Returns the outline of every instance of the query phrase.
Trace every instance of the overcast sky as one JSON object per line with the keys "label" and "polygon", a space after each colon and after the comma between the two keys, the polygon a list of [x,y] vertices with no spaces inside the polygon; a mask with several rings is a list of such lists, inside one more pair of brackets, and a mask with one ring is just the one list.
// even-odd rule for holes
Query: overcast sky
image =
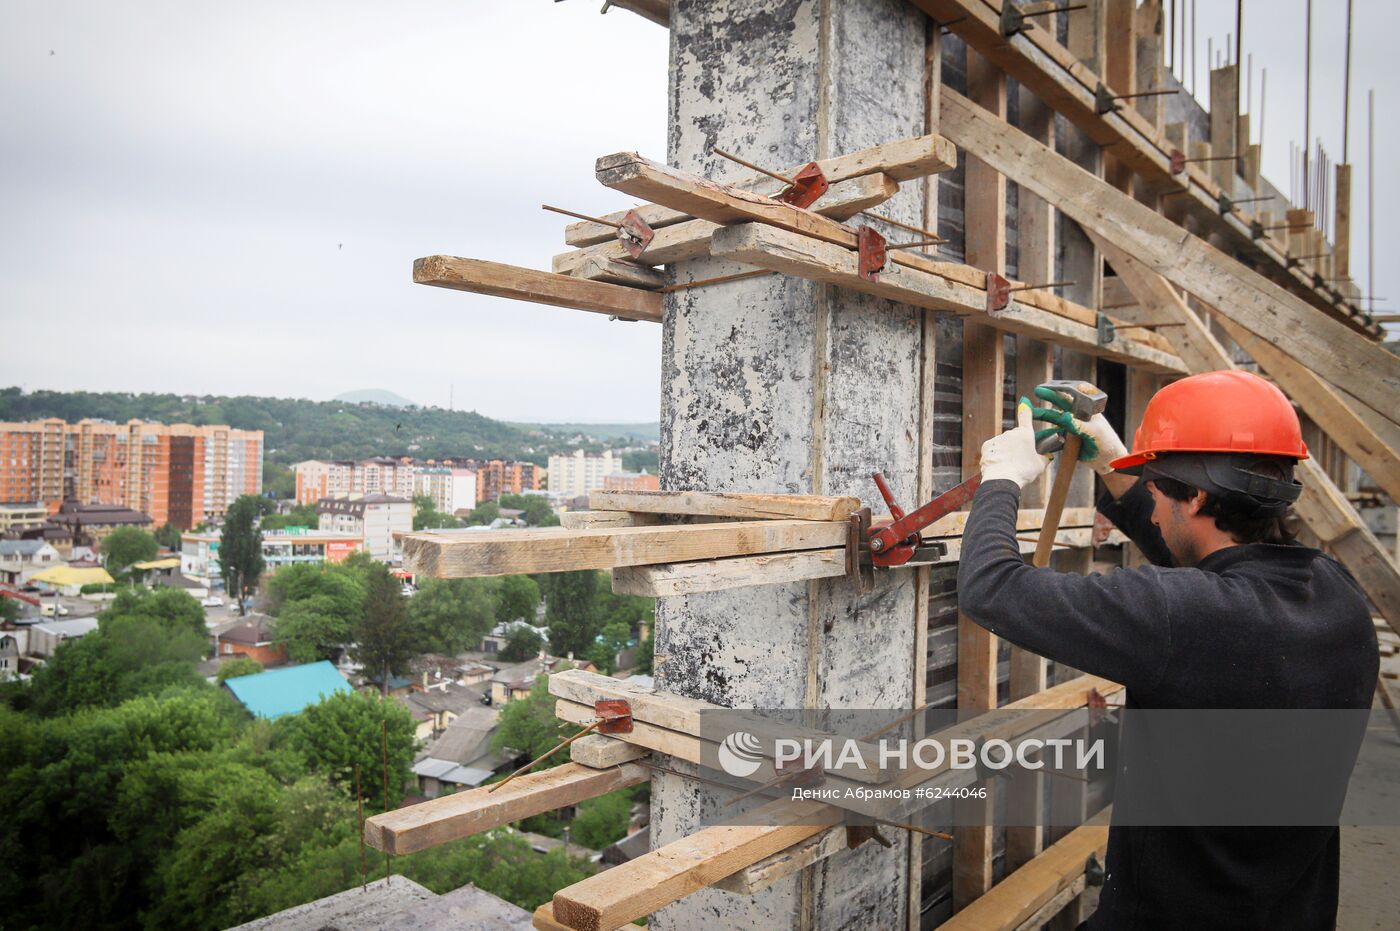
{"label": "overcast sky", "polygon": [[[412,258],[442,252],[546,269],[562,245],[562,218],[538,210],[542,201],[596,214],[629,206],[632,200],[595,184],[592,165],[596,156],[625,149],[665,158],[666,31],[621,9],[600,17],[598,0],[419,0],[412,2],[82,3],[47,0],[0,0],[0,335],[9,347],[0,363],[0,383],[37,388],[274,395],[325,399],[354,388],[387,388],[421,404],[454,405],[502,418],[605,421],[657,419],[660,327],[410,284]],[[1264,172],[1287,191],[1289,139],[1302,139],[1303,0],[1248,0],[1244,48],[1254,53],[1256,111],[1262,67],[1269,68]],[[1356,166],[1355,267],[1365,287],[1365,89],[1377,86],[1377,152],[1396,151],[1395,93],[1385,0],[1357,0],[1351,159]],[[1314,41],[1313,131],[1340,162],[1343,0],[1316,0]],[[1206,98],[1206,37],[1219,47],[1234,24],[1233,0],[1199,0],[1199,95]],[[1378,176],[1377,241],[1391,240],[1395,185]],[[1377,248],[1377,294],[1399,285],[1385,249]]]}

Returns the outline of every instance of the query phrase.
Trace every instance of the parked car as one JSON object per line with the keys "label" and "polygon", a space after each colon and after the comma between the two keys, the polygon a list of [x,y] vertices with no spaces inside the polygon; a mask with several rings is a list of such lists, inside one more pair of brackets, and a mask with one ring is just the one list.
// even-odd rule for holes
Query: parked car
{"label": "parked car", "polygon": [[222,598],[218,596],[209,596],[201,599],[201,605],[205,607],[219,607],[223,606],[224,602]]}
{"label": "parked car", "polygon": [[40,611],[40,615],[48,617],[61,617],[69,615],[69,609],[55,600],[41,600]]}

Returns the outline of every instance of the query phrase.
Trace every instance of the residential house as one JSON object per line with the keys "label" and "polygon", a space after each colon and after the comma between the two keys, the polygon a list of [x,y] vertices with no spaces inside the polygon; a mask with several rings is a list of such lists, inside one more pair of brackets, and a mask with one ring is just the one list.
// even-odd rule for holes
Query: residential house
{"label": "residential house", "polygon": [[376,493],[353,498],[321,498],[317,504],[319,528],[322,532],[335,532],[362,538],[366,549],[373,558],[386,562],[398,559],[402,553],[394,534],[411,532],[413,528],[413,504],[409,498]]}
{"label": "residential house", "polygon": [[318,662],[275,669],[227,680],[224,685],[253,716],[269,719],[276,719],[288,714],[294,714],[336,693],[352,691],[348,681],[331,662],[324,660]]}
{"label": "residential house", "polygon": [[475,704],[461,710],[440,736],[424,747],[412,769],[418,779],[420,793],[431,799],[445,792],[478,786],[513,761],[514,755],[492,750],[491,739],[496,727],[499,714],[498,709]]}
{"label": "residential house", "polygon": [[234,626],[213,636],[216,654],[220,657],[246,656],[266,666],[274,666],[288,662],[285,644],[277,641],[273,633],[273,619],[265,614],[251,613]]}
{"label": "residential house", "polygon": [[95,617],[59,619],[31,625],[29,633],[29,653],[40,658],[50,658],[61,644],[67,640],[80,638],[97,628],[98,623]]}
{"label": "residential house", "polygon": [[42,539],[22,539],[20,540],[0,540],[0,581],[13,585],[23,585],[35,574],[51,567],[63,564],[63,557],[56,548]]}
{"label": "residential house", "polygon": [[556,671],[562,668],[576,668],[591,672],[598,672],[597,668],[592,662],[544,655],[540,657],[500,669],[490,680],[490,694],[492,707],[502,707],[510,701],[529,696],[538,676]]}
{"label": "residential house", "polygon": [[407,706],[416,723],[417,738],[427,741],[441,736],[456,717],[465,710],[479,705],[479,691],[470,689],[449,679],[435,681],[426,688],[417,688],[401,696],[400,700]]}
{"label": "residential house", "polygon": [[18,677],[20,673],[19,667],[20,651],[18,641],[15,636],[7,634],[0,634],[0,681],[7,681]]}
{"label": "residential house", "polygon": [[7,534],[13,531],[28,529],[42,525],[48,519],[48,510],[42,502],[8,502],[0,504],[0,534]]}
{"label": "residential house", "polygon": [[479,648],[481,652],[491,655],[497,654],[505,649],[512,631],[519,627],[526,627],[539,634],[544,645],[548,646],[548,628],[536,627],[521,619],[517,619],[496,625],[488,635],[484,636]]}
{"label": "residential house", "polygon": [[148,514],[119,504],[86,504],[73,500],[62,501],[60,510],[50,518],[50,523],[67,528],[72,534],[75,543],[83,542],[96,547],[116,529],[130,526],[145,529],[152,527],[153,519]]}

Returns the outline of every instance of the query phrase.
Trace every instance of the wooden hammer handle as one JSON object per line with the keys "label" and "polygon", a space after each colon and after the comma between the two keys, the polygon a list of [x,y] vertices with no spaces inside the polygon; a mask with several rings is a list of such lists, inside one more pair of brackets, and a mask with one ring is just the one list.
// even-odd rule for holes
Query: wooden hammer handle
{"label": "wooden hammer handle", "polygon": [[1046,505],[1042,527],[1033,559],[1033,566],[1038,567],[1048,566],[1055,539],[1082,445],[1082,437],[1068,432],[1065,437],[1065,444],[1060,454],[1050,495]]}

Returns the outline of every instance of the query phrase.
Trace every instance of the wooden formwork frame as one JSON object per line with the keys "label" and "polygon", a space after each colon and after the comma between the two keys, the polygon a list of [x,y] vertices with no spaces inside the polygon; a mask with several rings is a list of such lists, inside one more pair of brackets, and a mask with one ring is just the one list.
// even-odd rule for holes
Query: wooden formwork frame
{"label": "wooden formwork frame", "polygon": [[[1016,385],[1022,393],[1051,371],[1050,341],[1061,346],[1065,374],[1092,378],[1095,357],[1128,364],[1128,430],[1164,376],[1233,366],[1225,338],[1251,354],[1337,442],[1324,456],[1335,473],[1350,455],[1388,488],[1400,489],[1400,428],[1387,413],[1397,371],[1383,363],[1384,397],[1357,401],[1361,382],[1337,354],[1293,356],[1252,332],[1249,320],[1191,307],[1166,279],[1175,270],[1137,261],[1083,215],[1092,242],[1082,264],[1091,272],[1077,288],[1077,302],[1030,290],[1004,316],[991,317],[978,305],[988,272],[1005,273],[1007,179],[1020,183],[1020,277],[1033,281],[1054,278],[1054,210],[1069,207],[1054,186],[1038,186],[1026,166],[972,138],[955,139],[966,148],[966,268],[903,253],[881,283],[861,281],[848,261],[855,234],[841,220],[892,195],[900,183],[947,168],[951,160],[932,158],[913,171],[888,153],[941,149],[938,142],[900,139],[842,162],[859,166],[835,200],[809,213],[622,155],[600,160],[599,180],[657,203],[645,210],[666,233],[658,254],[674,260],[709,254],[784,273],[870,291],[924,308],[921,453],[928,453],[933,394],[933,321],[936,311],[964,316],[964,474],[976,469],[974,450],[1002,428],[1003,338],[1017,333]],[[1165,159],[1171,133],[1154,98],[1106,115],[1093,111],[1090,81],[1124,93],[1160,82],[1160,0],[1090,0],[1083,16],[1071,21],[1068,49],[1044,29],[1006,39],[994,31],[1002,0],[912,0],[958,33],[969,45],[967,99],[940,88],[940,29],[931,27],[926,62],[928,140],[939,138],[940,113],[951,104],[965,129],[969,102],[1007,134],[1007,73],[1020,83],[1023,129],[1039,143],[1054,145],[1052,107],[1104,149],[1084,166],[1124,194],[1227,247],[1247,249],[1268,275],[1321,312],[1313,319],[1290,305],[1289,325],[1338,339],[1335,319],[1352,331],[1344,342],[1375,365],[1383,360],[1363,337],[1378,335],[1374,323],[1287,263],[1272,237],[1254,243],[1246,215],[1216,213],[1218,196],[1235,191],[1234,161],[1186,171],[1188,194],[1169,206],[1161,194],[1176,185]],[[664,594],[839,574],[820,519],[784,513],[762,515],[766,528],[733,523],[703,531],[657,525],[657,511],[620,509],[580,523],[599,566],[611,568],[627,590]],[[1088,826],[1056,840],[1039,829],[1007,828],[1007,881],[992,887],[993,828],[960,831],[954,867],[954,897],[967,927],[1017,927],[1051,920],[1072,926],[1084,884],[1082,852],[1102,852],[1102,827]],[[573,224],[567,240],[581,249],[555,258],[554,274],[442,257],[419,260],[414,278],[422,283],[478,291],[643,320],[660,320],[659,275],[627,263],[589,224]],[[1400,629],[1400,575],[1320,464],[1308,461],[1303,467],[1308,490],[1298,509],[1320,541],[1348,564],[1385,618]],[[715,835],[710,853],[745,876],[730,887],[749,892],[839,849],[828,814],[807,814],[799,831],[760,832],[740,844]],[[996,639],[966,618],[959,618],[958,706],[991,710],[997,706]],[[1116,347],[1088,337],[1085,316],[1104,307],[1100,249],[1136,301],[1126,321],[1173,325],[1163,334],[1122,327]],[[1078,680],[1046,688],[1045,659],[1013,650],[1010,689],[1012,706],[1038,707],[1088,686]],[[563,893],[538,926],[613,926],[603,916],[640,915],[637,896],[622,896],[614,911],[579,911],[577,900]],[[446,573],[479,574],[480,560],[442,560],[442,553],[462,551],[461,541],[415,534],[405,547]],[[720,871],[707,858],[690,873],[666,875],[666,891],[640,897],[658,907]],[[692,737],[644,723],[636,745],[686,759]],[[1052,808],[1087,816],[1083,785],[1054,793]],[[1212,114],[1212,132],[1234,144],[1248,132],[1238,126],[1231,110]],[[919,598],[915,670],[922,672],[928,623],[927,597]],[[1066,543],[1087,564],[1092,533],[1068,524]],[[1225,102],[1239,76],[1222,68],[1212,75],[1212,99]],[[665,0],[620,5],[665,24]],[[1007,789],[1023,805],[1038,805],[1040,786],[1022,782]],[[928,182],[924,228],[937,228],[936,183]],[[932,495],[931,455],[921,455],[918,494]],[[708,498],[698,519],[724,521],[753,514],[718,513]],[[570,771],[567,785],[604,786],[611,780]],[[1257,183],[1258,151],[1241,153],[1246,179]],[[561,718],[583,721],[587,705],[561,701]],[[1060,168],[1060,156],[1030,150],[1051,175]],[[1288,247],[1316,251],[1318,237],[1297,234]],[[1083,512],[1092,484],[1081,479],[1074,504]],[[919,926],[916,881],[909,902],[910,928]],[[721,568],[689,569],[696,558],[720,557]],[[920,877],[919,845],[910,845],[910,876]],[[506,571],[522,563],[496,553],[490,565]],[[1038,505],[1043,489],[1031,485],[1022,503]],[[930,570],[919,568],[915,582],[926,596]],[[640,530],[601,539],[609,527]],[[632,537],[659,548],[638,554]],[[1105,194],[1109,211],[1127,209]],[[924,698],[920,674],[914,701]]]}

